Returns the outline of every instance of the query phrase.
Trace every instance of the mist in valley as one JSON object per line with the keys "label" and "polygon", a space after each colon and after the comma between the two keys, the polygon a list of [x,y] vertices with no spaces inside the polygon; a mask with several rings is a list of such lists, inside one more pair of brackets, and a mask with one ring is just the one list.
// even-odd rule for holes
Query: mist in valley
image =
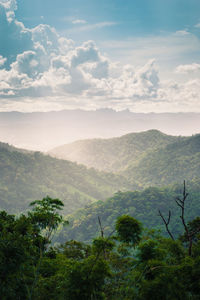
{"label": "mist in valley", "polygon": [[100,109],[95,111],[73,110],[65,110],[61,111],[24,113],[18,112],[0,112],[0,141],[14,145],[15,147],[38,151],[48,151],[55,147],[78,140],[96,138],[108,138],[121,136],[128,133],[145,131],[152,129],[156,129],[169,135],[184,136],[192,135],[200,132],[200,113],[135,113],[128,110],[118,111],[110,109]]}

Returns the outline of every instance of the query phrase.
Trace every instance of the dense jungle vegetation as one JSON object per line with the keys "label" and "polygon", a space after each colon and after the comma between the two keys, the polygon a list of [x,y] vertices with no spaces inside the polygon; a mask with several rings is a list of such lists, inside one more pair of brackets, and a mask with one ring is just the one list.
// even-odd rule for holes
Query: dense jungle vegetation
{"label": "dense jungle vegetation", "polygon": [[[145,227],[152,228],[160,230],[163,235],[165,231],[162,221],[158,215],[158,210],[161,210],[166,217],[170,208],[172,212],[170,227],[173,233],[177,236],[181,233],[182,227],[179,221],[180,217],[180,211],[176,204],[175,200],[182,192],[182,184],[175,184],[175,185],[163,187],[151,187],[147,188],[142,191],[134,191],[122,192],[120,191],[114,194],[114,196],[104,201],[99,201],[86,206],[85,208],[77,211],[73,214],[67,216],[70,223],[69,226],[60,231],[57,235],[56,240],[63,243],[67,238],[72,239],[76,239],[80,241],[87,242],[91,241],[93,237],[97,236],[99,232],[98,217],[101,218],[105,233],[108,235],[112,232],[115,225],[116,218],[123,214],[127,214],[141,221]],[[192,181],[187,183],[189,195],[185,205],[186,207],[186,212],[185,212],[187,220],[191,220],[200,215],[200,207],[199,203],[200,199],[200,179],[195,179]]]}
{"label": "dense jungle vegetation", "polygon": [[86,165],[100,170],[109,171],[122,175],[133,185],[143,189],[145,187],[155,185],[161,186],[175,183],[182,182],[184,178],[191,180],[195,177],[200,177],[200,134],[189,137],[173,136],[166,135],[156,130],[151,130],[144,132],[128,134],[121,137],[109,139],[95,139],[79,141],[53,149],[50,153],[57,157],[73,160]]}
{"label": "dense jungle vegetation", "polygon": [[198,217],[188,223],[184,214],[184,206],[187,196],[185,189],[178,199],[183,218],[179,221],[182,225],[182,234],[175,238],[174,236],[164,237],[151,227],[147,231],[138,220],[128,215],[122,215],[115,220],[114,230],[106,236],[99,217],[99,236],[95,237],[90,244],[68,239],[62,245],[52,246],[51,241],[54,231],[62,224],[68,225],[58,211],[63,208],[63,203],[58,199],[44,198],[31,203],[32,209],[25,215],[16,216],[8,214],[5,210],[0,212],[0,287],[2,300],[19,299],[27,299],[44,300],[49,299],[60,300],[64,299],[77,300],[99,299],[118,300],[147,300],[152,299],[156,300],[199,299],[200,291],[200,218]]}
{"label": "dense jungle vegetation", "polygon": [[[87,300],[103,299],[110,300],[177,300],[200,300],[200,208],[199,204],[200,194],[200,161],[199,157],[200,135],[189,137],[171,137],[154,130],[145,133],[128,135],[111,141],[108,148],[105,141],[105,152],[102,152],[102,147],[93,148],[111,172],[106,162],[111,158],[112,167],[118,168],[115,173],[108,173],[65,160],[61,160],[38,152],[33,152],[17,149],[7,144],[0,143],[0,299],[5,300],[19,299],[38,300],[54,299]],[[120,144],[122,152],[118,155]]]}
{"label": "dense jungle vegetation", "polygon": [[65,204],[64,213],[69,213],[74,211],[79,208],[83,207],[87,204],[97,200],[102,200],[110,196],[119,189],[130,189],[130,184],[121,176],[97,171],[94,169],[88,169],[84,166],[69,161],[59,160],[43,154],[39,152],[27,152],[17,149],[6,144],[0,143],[0,209],[8,210],[11,213],[19,213],[28,208],[29,203],[35,199],[40,199],[44,197],[48,194],[52,197],[59,197]]}
{"label": "dense jungle vegetation", "polygon": [[85,165],[89,167],[93,167],[97,169],[105,171],[118,172],[122,171],[129,167],[130,164],[136,162],[144,154],[148,151],[154,150],[160,147],[163,147],[171,143],[184,138],[180,137],[171,136],[164,134],[159,131],[155,130],[149,130],[149,131],[137,133],[132,133],[119,137],[107,139],[92,139],[76,141],[72,143],[57,147],[48,152],[53,155],[59,158],[73,160]]}
{"label": "dense jungle vegetation", "polygon": [[157,186],[161,187],[181,182],[185,179],[190,181],[200,177],[200,135],[196,135],[191,137],[172,137],[155,130],[151,130],[146,132],[136,133],[126,135],[119,138],[104,140],[93,140],[89,141],[90,146],[88,149],[86,141],[82,141],[84,152],[77,147],[78,153],[89,159],[94,162],[103,166],[110,171],[109,163],[116,168],[117,172],[115,174],[97,170],[65,160],[57,159],[43,154],[39,152],[32,152],[21,149],[17,149],[7,144],[0,143],[0,209],[4,209],[11,213],[18,213],[24,211],[28,208],[28,203],[34,200],[35,198],[40,199],[48,195],[61,199],[65,203],[64,214],[74,213],[78,208],[83,208],[87,205],[98,200],[104,200],[119,191],[127,191],[140,190],[152,186]]}

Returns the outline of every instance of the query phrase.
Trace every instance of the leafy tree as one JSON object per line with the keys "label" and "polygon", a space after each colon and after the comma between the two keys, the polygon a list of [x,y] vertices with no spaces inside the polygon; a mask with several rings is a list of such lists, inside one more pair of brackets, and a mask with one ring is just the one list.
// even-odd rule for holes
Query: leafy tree
{"label": "leafy tree", "polygon": [[68,224],[68,222],[63,220],[63,216],[58,213],[58,211],[62,209],[64,205],[62,201],[58,199],[53,199],[48,196],[40,200],[36,200],[32,202],[31,202],[30,206],[33,206],[33,210],[30,212],[28,214],[32,221],[38,228],[40,230],[44,230],[45,232],[45,237],[47,240],[48,243],[50,239],[53,232],[57,229],[60,224],[64,224],[64,225]]}
{"label": "leafy tree", "polygon": [[1,299],[5,300],[10,299],[28,299],[28,295],[29,285],[32,280],[34,276],[34,267],[37,263],[40,253],[39,247],[44,241],[43,237],[40,234],[39,230],[33,226],[30,218],[24,215],[17,218],[12,215],[8,215],[4,210],[0,214],[0,281]]}
{"label": "leafy tree", "polygon": [[[155,187],[148,188],[141,191],[117,192],[110,198],[104,201],[99,201],[89,205],[73,214],[68,216],[69,226],[66,226],[56,237],[56,242],[64,243],[66,239],[73,240],[77,240],[91,243],[94,237],[98,236],[99,232],[98,220],[98,216],[101,216],[101,220],[104,228],[104,235],[107,236],[112,232],[115,227],[116,219],[121,215],[129,215],[140,221],[144,227],[153,228],[161,231],[164,236],[168,237],[164,224],[158,214],[158,210],[160,210],[167,221],[169,209],[171,210],[171,216],[169,228],[175,240],[182,233],[183,229],[182,223],[180,221],[180,209],[174,201],[177,197],[182,198],[182,184],[172,186],[159,188]],[[187,182],[188,197],[185,206],[185,217],[188,222],[200,215],[200,208],[199,204],[200,194],[200,180],[195,180],[191,182]]]}
{"label": "leafy tree", "polygon": [[138,221],[134,218],[127,215],[122,215],[124,216],[119,217],[116,222],[116,229],[119,239],[124,242],[134,244],[132,245],[137,245],[141,238],[142,228],[140,222]]}
{"label": "leafy tree", "polygon": [[[199,217],[186,224],[189,232],[197,232],[193,237],[193,250],[190,256],[186,247],[187,237],[184,233],[180,238],[165,238],[157,230],[143,230],[140,222],[127,214],[117,218],[116,225],[117,236],[114,232],[106,238],[104,232],[104,227],[100,226],[102,236],[94,238],[92,244],[88,245],[79,241],[69,240],[60,246],[54,247],[50,245],[52,234],[64,220],[59,212],[63,205],[59,199],[52,199],[48,196],[41,200],[37,200],[32,203],[33,211],[17,217],[0,211],[0,277],[1,299],[6,300],[16,299],[39,300],[51,299],[56,300],[96,300],[146,300],[150,299],[175,300],[198,300],[200,296],[200,254]],[[155,190],[150,190],[152,195]]]}
{"label": "leafy tree", "polygon": [[62,252],[67,258],[68,258],[76,260],[80,260],[85,258],[89,256],[91,253],[91,246],[74,240],[70,240],[72,241],[67,241],[63,246],[62,244],[60,248]]}

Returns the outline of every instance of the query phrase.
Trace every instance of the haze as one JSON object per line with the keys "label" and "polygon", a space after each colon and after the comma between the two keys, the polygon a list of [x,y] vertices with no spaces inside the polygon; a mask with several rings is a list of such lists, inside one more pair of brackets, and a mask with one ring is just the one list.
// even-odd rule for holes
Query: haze
{"label": "haze", "polygon": [[109,109],[102,109],[95,111],[71,110],[66,111],[54,112],[22,113],[16,112],[0,113],[0,140],[20,148],[42,151],[46,151],[57,146],[75,141],[75,140],[98,137],[103,138],[108,138],[121,135],[132,132],[138,132],[153,129],[157,129],[165,133],[173,135],[191,135],[200,132],[200,113],[181,113],[177,114],[167,113],[159,114],[151,113],[147,114],[139,113],[133,113],[127,110],[119,112]]}

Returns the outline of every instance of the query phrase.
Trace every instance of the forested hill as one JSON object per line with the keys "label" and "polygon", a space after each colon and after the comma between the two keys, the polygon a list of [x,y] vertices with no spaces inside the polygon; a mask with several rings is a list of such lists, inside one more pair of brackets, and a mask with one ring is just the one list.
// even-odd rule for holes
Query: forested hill
{"label": "forested hill", "polygon": [[[167,220],[169,211],[171,209],[171,219],[169,227],[173,234],[176,236],[181,233],[183,229],[180,220],[180,207],[177,206],[175,200],[178,197],[182,197],[183,188],[182,184],[177,185],[159,188],[157,187],[150,187],[142,191],[124,192],[118,192],[112,197],[104,201],[99,201],[87,206],[86,208],[82,209],[67,217],[70,224],[57,235],[57,241],[61,242],[72,239],[83,241],[91,241],[96,236],[100,235],[100,230],[98,221],[98,217],[100,217],[105,236],[109,236],[115,227],[115,219],[121,215],[129,215],[141,221],[145,227],[161,230],[162,234],[167,233],[160,216],[157,214],[159,209]],[[200,207],[199,203],[200,199],[200,180],[197,179],[186,183],[186,188],[189,195],[185,204],[185,216],[187,222],[200,215]]]}
{"label": "forested hill", "polygon": [[97,169],[106,171],[117,172],[124,170],[129,167],[131,163],[137,162],[143,155],[149,151],[154,150],[158,148],[163,147],[171,143],[184,139],[185,138],[171,136],[164,134],[157,130],[149,130],[149,131],[137,133],[131,133],[120,137],[108,139],[98,139],[82,140],[69,144],[58,147],[49,151],[49,154],[53,155],[59,158],[72,160],[86,165],[86,166],[93,167]]}
{"label": "forested hill", "polygon": [[152,130],[144,132],[128,134],[119,138],[86,140],[80,141],[54,149],[50,153],[58,157],[67,158],[78,162],[97,169],[110,171],[125,176],[130,183],[136,184],[141,188],[154,185],[159,185],[159,186],[182,182],[184,179],[189,180],[200,176],[200,134],[189,137],[181,137],[169,136],[156,130]]}
{"label": "forested hill", "polygon": [[159,185],[159,186],[181,182],[185,179],[187,180],[191,180],[194,178],[200,178],[200,134],[191,137],[178,139],[173,143],[167,145],[167,146],[145,153],[142,158],[135,163],[130,165],[122,174],[128,178],[130,178],[132,182],[136,182],[142,186],[146,186]]}
{"label": "forested hill", "polygon": [[32,151],[24,149],[18,148],[15,147],[7,143],[0,142],[0,149],[5,149],[11,152],[15,151],[16,152],[27,153],[31,153]]}
{"label": "forested hill", "polygon": [[47,195],[52,197],[61,199],[65,205],[65,213],[69,213],[95,200],[104,199],[120,189],[126,189],[130,188],[125,179],[121,175],[120,177],[109,173],[100,172],[93,169],[88,169],[84,166],[78,165],[72,162],[56,159],[38,152],[32,153],[24,153],[20,151],[15,151],[15,149],[9,145],[1,144],[0,147],[0,209],[5,209],[13,213],[20,212],[28,208],[28,204],[33,200],[42,198]]}

